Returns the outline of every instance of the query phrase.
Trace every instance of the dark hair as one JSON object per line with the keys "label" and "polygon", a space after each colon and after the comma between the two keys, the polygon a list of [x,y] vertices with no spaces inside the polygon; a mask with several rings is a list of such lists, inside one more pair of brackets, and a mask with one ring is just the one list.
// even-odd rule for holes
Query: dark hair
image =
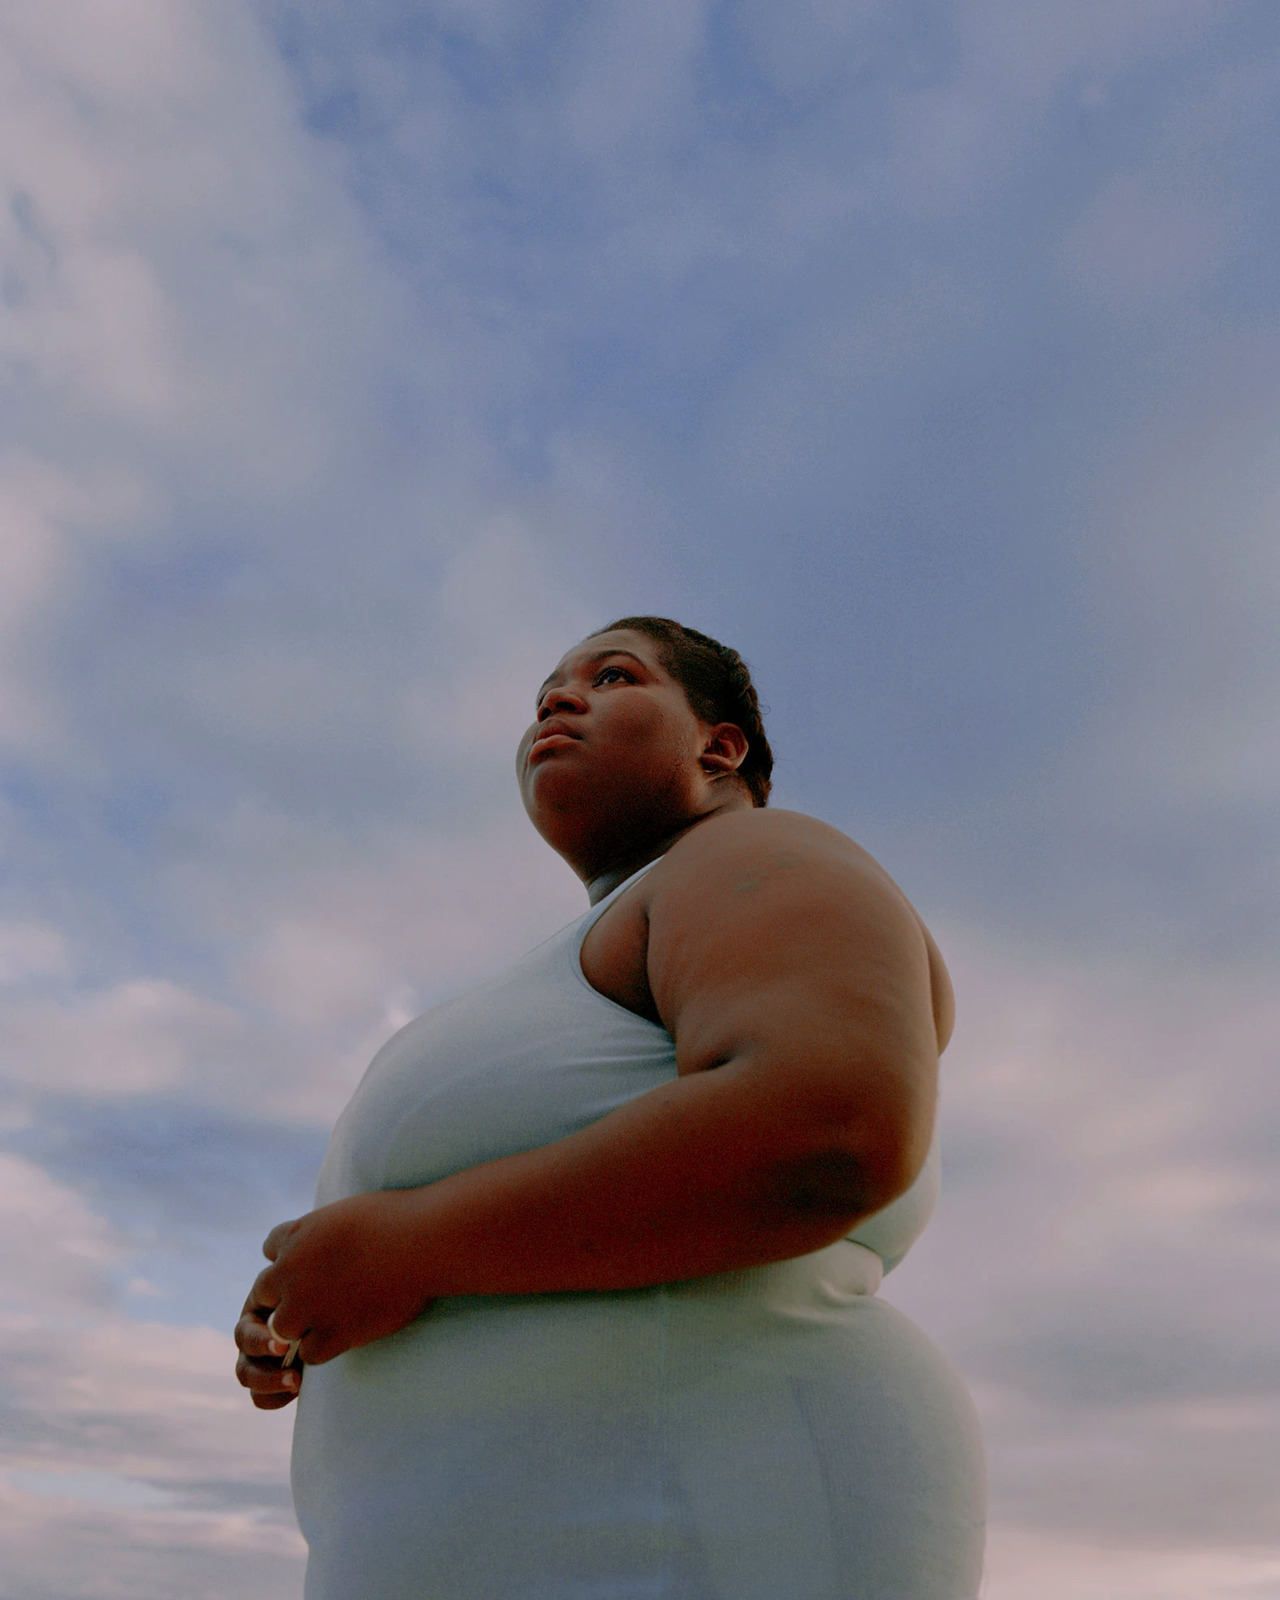
{"label": "dark hair", "polygon": [[702,633],[666,617],[634,616],[617,620],[599,633],[625,629],[645,634],[658,644],[664,668],[680,683],[696,716],[708,723],[729,722],[739,727],[748,740],[748,749],[736,775],[743,780],[756,807],[766,807],[770,793],[773,756],[764,729],[759,702],[748,667],[737,652]]}

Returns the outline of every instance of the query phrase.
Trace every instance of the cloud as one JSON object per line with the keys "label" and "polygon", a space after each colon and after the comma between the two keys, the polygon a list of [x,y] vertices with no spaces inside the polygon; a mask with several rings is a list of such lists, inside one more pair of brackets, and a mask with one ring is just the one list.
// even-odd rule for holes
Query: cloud
{"label": "cloud", "polygon": [[231,1376],[235,1352],[228,1332],[133,1321],[121,1312],[116,1282],[137,1251],[137,1243],[35,1163],[0,1152],[0,1389],[5,1395],[6,1429],[0,1456],[0,1512],[11,1592],[21,1596],[166,1596],[198,1580],[202,1592],[230,1597],[252,1568],[276,1573],[283,1593],[299,1583],[301,1546],[286,1498],[288,1423],[266,1429]]}
{"label": "cloud", "polygon": [[668,140],[688,109],[697,52],[706,30],[708,9],[703,0],[660,0],[644,9],[613,4],[600,10],[597,21],[580,36],[576,77],[565,108],[566,121],[574,142],[599,165],[623,143],[638,132]]}
{"label": "cloud", "polygon": [[1087,99],[1095,104],[1129,74],[1198,47],[1220,18],[1209,0],[1147,0],[1119,9],[1099,0],[1058,0],[1030,11],[1011,0],[968,0],[954,11],[951,58],[926,86],[902,96],[895,110],[897,136],[887,171],[896,192],[908,206],[926,214],[953,214],[982,199],[1019,163],[1036,159],[1044,121],[1058,97],[1085,89]]}
{"label": "cloud", "polygon": [[1222,213],[1186,199],[1162,200],[1145,192],[1132,178],[1120,177],[1094,203],[1064,248],[1064,259],[1071,273],[1087,289],[1118,302],[1127,310],[1147,306],[1154,308],[1178,299],[1197,286],[1221,263],[1229,248],[1231,230]]}
{"label": "cloud", "polygon": [[1081,1544],[1026,1530],[998,1529],[989,1543],[984,1600],[1022,1600],[1031,1591],[1044,1600],[1080,1600],[1085,1597],[1106,1595],[1107,1600],[1265,1600],[1280,1579],[1280,1556],[1269,1550],[1134,1548]]}
{"label": "cloud", "polygon": [[[74,413],[120,419],[180,449],[216,450],[264,487],[294,488],[332,440],[329,387],[317,381],[326,364],[355,354],[377,320],[371,305],[359,321],[339,315],[356,276],[376,273],[341,196],[298,134],[278,65],[263,47],[248,7],[188,3],[161,11],[142,3],[116,7],[108,28],[95,6],[79,3],[52,16],[36,3],[9,8],[4,35],[4,132],[13,156],[6,221],[11,249],[8,348],[25,381],[58,393]],[[320,311],[335,319],[322,345],[296,339]]]}
{"label": "cloud", "polygon": [[177,1592],[197,1592],[228,1600],[246,1585],[270,1580],[279,1594],[301,1594],[301,1545],[287,1501],[288,1420],[272,1416],[267,1427],[229,1376],[235,1355],[229,1336],[206,1329],[176,1328],[111,1319],[85,1331],[50,1336],[48,1329],[5,1329],[0,1358],[9,1416],[6,1447],[0,1457],[0,1513],[15,1595],[104,1599],[137,1595],[163,1600]]}
{"label": "cloud", "polygon": [[225,1306],[240,1299],[265,1227],[305,1203],[326,1126],[378,1045],[402,1019],[517,954],[581,909],[581,889],[527,829],[510,760],[535,685],[569,642],[638,603],[724,632],[763,669],[794,803],[846,821],[929,894],[956,971],[962,1026],[944,1067],[945,1197],[931,1230],[886,1287],[965,1368],[988,1426],[996,1497],[990,1593],[1190,1600],[1275,1587],[1265,1459],[1280,1387],[1264,1335],[1275,1319],[1274,906],[1274,309],[1265,287],[1275,74],[1268,41],[1205,0],[1025,7],[989,0],[926,12],[881,5],[598,6],[585,21],[537,0],[344,5],[22,3],[0,24],[0,137],[12,158],[0,199],[0,371],[12,445],[0,463],[0,687],[7,920],[0,928],[8,1280],[29,1286],[3,1328],[0,1380],[15,1426],[0,1473],[15,1600],[299,1591],[284,1481],[288,1418],[257,1416],[231,1382]]}
{"label": "cloud", "polygon": [[[12,1329],[6,1338],[4,1361],[15,1421],[9,1448],[10,1470],[96,1471],[145,1482],[180,1499],[187,1493],[212,1499],[216,1483],[277,1486],[287,1459],[289,1423],[268,1432],[231,1375],[236,1353],[229,1332],[112,1319],[66,1334],[52,1351],[31,1333]],[[267,1496],[273,1512],[279,1509],[279,1496]]]}
{"label": "cloud", "polygon": [[1119,599],[1125,621],[1141,643],[1129,652],[1137,670],[1100,721],[1111,721],[1107,762],[1134,780],[1141,774],[1147,803],[1184,813],[1274,800],[1280,775],[1273,732],[1280,720],[1280,674],[1276,674],[1276,604],[1280,589],[1274,530],[1280,498],[1280,461],[1274,446],[1275,408],[1260,371],[1274,355],[1274,338],[1264,334],[1253,351],[1208,360],[1166,417],[1133,439],[1108,484],[1106,544],[1098,549],[1097,578]]}
{"label": "cloud", "polygon": [[1190,964],[1176,969],[1134,953],[1089,960],[1050,945],[1014,951],[972,927],[938,928],[959,993],[960,1027],[942,1066],[944,1193],[931,1228],[883,1290],[941,1342],[970,1378],[984,1420],[992,1471],[996,1594],[1011,1593],[1036,1541],[1076,1541],[1072,1572],[1111,1571],[1095,1543],[1131,1549],[1115,1572],[1137,1594],[1156,1593],[1161,1545],[1254,1547],[1264,1555],[1223,1559],[1222,1575],[1266,1571],[1274,1533],[1264,1460],[1280,1414],[1280,1368],[1270,1331],[1280,1310],[1273,1271],[1280,1175],[1274,1139],[1241,1140],[1246,1127],[1273,1125],[1272,1064],[1280,1020],[1269,980]]}
{"label": "cloud", "polygon": [[75,1192],[55,1182],[38,1166],[13,1155],[0,1153],[0,1281],[4,1283],[3,1302],[23,1315],[50,1318],[86,1307],[100,1307],[109,1300],[109,1272],[125,1259],[125,1241],[106,1221],[91,1210]]}
{"label": "cloud", "polygon": [[87,470],[61,467],[29,450],[14,447],[0,457],[0,668],[0,744],[45,745],[62,732],[58,710],[37,672],[28,670],[43,629],[65,616],[68,585],[83,549],[135,540],[153,520],[154,509],[145,486],[123,470],[105,465]]}
{"label": "cloud", "polygon": [[353,440],[395,317],[396,291],[335,179],[298,129],[284,78],[247,8],[193,2],[161,10],[139,3],[114,8],[108,32],[97,9],[80,3],[53,14],[33,3],[9,8],[0,38],[0,135],[10,156],[0,200],[0,260],[4,285],[0,367],[11,401],[10,448],[0,464],[0,611],[7,643],[0,667],[0,735],[17,747],[60,745],[66,761],[84,758],[67,720],[60,646],[114,561],[144,559],[173,545],[195,502],[228,520],[299,494]]}
{"label": "cloud", "polygon": [[165,979],[139,979],[64,1004],[51,1000],[14,1001],[0,1017],[0,1040],[7,1060],[4,1075],[11,1084],[28,1086],[46,1094],[81,1092],[97,1095],[129,1094],[171,1087],[200,1070],[202,1052],[215,1055],[226,1050],[239,1022],[233,1012]]}
{"label": "cloud", "polygon": [[67,943],[59,930],[47,924],[35,922],[0,921],[0,988],[23,983],[29,979],[63,975],[70,965]]}
{"label": "cloud", "polygon": [[829,93],[863,76],[878,59],[893,31],[893,8],[880,0],[854,0],[854,4],[830,0],[799,0],[787,18],[763,0],[751,0],[737,8],[736,21],[749,43],[754,67],[769,83],[784,94],[795,95],[822,89]]}

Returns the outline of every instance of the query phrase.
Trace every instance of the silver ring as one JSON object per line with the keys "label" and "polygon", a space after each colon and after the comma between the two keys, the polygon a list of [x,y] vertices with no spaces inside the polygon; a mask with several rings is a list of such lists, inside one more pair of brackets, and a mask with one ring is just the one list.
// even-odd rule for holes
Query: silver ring
{"label": "silver ring", "polygon": [[296,1357],[301,1341],[301,1337],[291,1340],[287,1340],[279,1334],[274,1324],[275,1309],[269,1314],[266,1325],[269,1334],[273,1339],[287,1344],[288,1348],[282,1359],[282,1367],[286,1368],[292,1365]]}

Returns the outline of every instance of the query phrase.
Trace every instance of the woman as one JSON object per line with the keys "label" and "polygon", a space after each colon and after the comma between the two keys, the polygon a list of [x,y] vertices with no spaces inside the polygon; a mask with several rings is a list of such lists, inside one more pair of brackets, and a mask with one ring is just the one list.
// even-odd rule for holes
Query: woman
{"label": "woman", "polygon": [[[978,1593],[984,1473],[973,1407],[952,1369],[909,1321],[874,1296],[881,1277],[924,1226],[936,1190],[935,1065],[953,1024],[950,984],[934,943],[892,880],[849,839],[809,817],[766,810],[772,759],[747,671],[734,651],[664,618],[626,617],[568,652],[541,689],[516,765],[532,823],[586,884],[592,909],[504,975],[412,1021],[380,1051],[334,1131],[311,1214],[274,1228],[237,1332],[239,1377],[264,1409],[302,1397],[294,1441],[294,1495],[309,1547],[308,1600],[963,1600]],[[297,1339],[305,1372],[282,1363]]]}

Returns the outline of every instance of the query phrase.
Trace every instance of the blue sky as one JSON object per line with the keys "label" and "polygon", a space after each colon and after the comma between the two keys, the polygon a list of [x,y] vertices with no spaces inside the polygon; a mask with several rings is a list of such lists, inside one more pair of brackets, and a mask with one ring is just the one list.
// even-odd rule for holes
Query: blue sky
{"label": "blue sky", "polygon": [[1276,1346],[1278,948],[1280,299],[1276,276],[1280,15],[1263,0],[883,0],[347,3],[19,0],[0,23],[0,1181],[6,1292],[0,1303],[0,1521],[14,1553],[4,1600],[239,1595],[249,1580],[297,1596],[301,1570],[284,1487],[288,1419],[255,1415],[229,1383],[229,1329],[268,1226],[305,1207],[329,1122],[389,1031],[577,913],[581,891],[524,824],[509,769],[534,688],[568,643],[621,612],[672,613],[738,646],[769,703],[780,800],[841,825],[880,856],[932,923],[957,978],[961,1028],[944,1064],[946,1194],[932,1228],[886,1287],[969,1377],[989,1431],[993,1485],[989,1600],[1202,1600],[1274,1592],[1280,1567],[1269,1488],[1280,1401]]}

